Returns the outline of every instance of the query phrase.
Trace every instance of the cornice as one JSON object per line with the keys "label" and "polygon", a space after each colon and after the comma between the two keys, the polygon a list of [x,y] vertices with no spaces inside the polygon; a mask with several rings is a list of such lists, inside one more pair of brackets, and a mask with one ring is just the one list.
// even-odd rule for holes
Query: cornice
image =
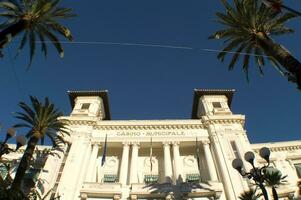
{"label": "cornice", "polygon": [[[272,147],[266,146],[271,150],[269,151],[275,152],[284,151],[288,151],[301,150],[301,145],[291,145],[289,146],[280,146]],[[254,149],[253,148],[254,152],[259,153],[259,150],[261,149]]]}
{"label": "cornice", "polygon": [[67,123],[67,125],[82,125],[95,126],[97,122],[94,120],[69,120],[65,123]]}
{"label": "cornice", "polygon": [[110,121],[113,122],[112,124],[108,123],[103,123],[105,124],[100,123],[96,120],[74,119],[69,119],[67,122],[68,125],[82,125],[93,126],[93,129],[98,130],[161,130],[184,129],[201,129],[208,128],[209,125],[216,124],[240,124],[244,127],[245,119],[242,117],[233,117],[229,118],[203,118],[201,121],[200,119],[198,124],[182,123],[177,124],[175,123],[170,123],[166,122],[164,125],[164,123],[156,124],[147,124],[150,122],[146,120],[145,124],[141,124],[142,120],[137,124],[126,124],[126,121],[123,121],[118,124],[118,121]]}
{"label": "cornice", "polygon": [[151,124],[153,125],[97,125],[93,126],[94,129],[99,130],[166,130],[185,129],[203,129],[205,128],[203,124],[164,124],[157,125]]}
{"label": "cornice", "polygon": [[210,125],[217,124],[237,124],[237,123],[242,125],[243,127],[245,123],[245,119],[240,117],[238,118],[230,118],[226,119],[228,118],[220,119],[203,119],[202,121],[206,128],[207,127]]}

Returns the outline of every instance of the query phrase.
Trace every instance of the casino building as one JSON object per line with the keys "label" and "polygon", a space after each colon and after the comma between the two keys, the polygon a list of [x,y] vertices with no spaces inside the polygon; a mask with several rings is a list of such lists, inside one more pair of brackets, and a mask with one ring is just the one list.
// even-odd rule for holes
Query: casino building
{"label": "casino building", "polygon": [[[301,141],[291,141],[255,144],[250,144],[244,127],[245,119],[244,115],[232,113],[231,106],[234,90],[212,89],[195,89],[194,94],[191,119],[179,120],[111,120],[108,96],[108,91],[68,91],[72,109],[71,115],[62,117],[68,120],[70,131],[70,144],[66,145],[64,152],[55,152],[61,156],[51,155],[43,158],[40,167],[32,168],[28,172],[35,172],[35,179],[33,183],[42,196],[52,189],[52,197],[60,196],[61,200],[103,200],[107,199],[122,200],[155,199],[228,200],[238,200],[239,195],[253,186],[250,180],[241,176],[232,166],[232,161],[236,158],[243,159],[245,152],[252,151],[256,154],[256,166],[262,166],[267,162],[258,155],[260,147],[267,147],[271,150],[270,167],[279,169],[283,175],[287,175],[287,182],[276,189],[281,199],[292,199],[300,196],[299,182],[301,177]],[[6,161],[13,161],[17,163],[22,151],[6,155]],[[250,171],[251,165],[244,161],[244,169]],[[39,147],[37,153],[41,150],[46,147]],[[269,194],[272,191],[267,186]]]}

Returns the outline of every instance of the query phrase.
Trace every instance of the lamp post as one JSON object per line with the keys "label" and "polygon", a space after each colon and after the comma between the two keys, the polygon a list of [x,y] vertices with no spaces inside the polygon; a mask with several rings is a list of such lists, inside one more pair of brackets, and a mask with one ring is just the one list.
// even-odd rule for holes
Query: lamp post
{"label": "lamp post", "polygon": [[270,150],[266,147],[264,147],[260,149],[259,154],[261,157],[267,161],[267,164],[261,167],[255,167],[254,162],[255,156],[253,152],[249,151],[245,153],[244,158],[244,159],[252,165],[252,170],[251,168],[250,172],[246,172],[243,168],[243,162],[241,159],[237,158],[232,161],[232,167],[238,171],[242,176],[254,181],[257,186],[261,189],[265,200],[268,200],[268,194],[266,189],[264,185],[265,180],[265,176],[264,176],[266,168],[269,167],[270,163],[269,156],[270,158]]}
{"label": "lamp post", "polygon": [[16,138],[16,149],[14,150],[8,147],[7,141],[11,138],[16,136],[16,132],[14,128],[9,128],[7,131],[6,136],[3,142],[1,143],[0,144],[0,157],[1,159],[2,155],[7,154],[11,152],[16,151],[22,146],[25,145],[26,141],[26,138],[22,135],[18,135]]}

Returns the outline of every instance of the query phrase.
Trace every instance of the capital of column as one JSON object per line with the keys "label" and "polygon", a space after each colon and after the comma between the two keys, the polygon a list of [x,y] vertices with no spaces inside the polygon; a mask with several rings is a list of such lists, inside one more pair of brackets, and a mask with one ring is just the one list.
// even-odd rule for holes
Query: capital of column
{"label": "capital of column", "polygon": [[128,146],[132,143],[126,141],[121,143],[123,144],[123,147],[130,147]]}
{"label": "capital of column", "polygon": [[180,142],[178,141],[174,141],[170,143],[175,147],[178,147],[180,144]]}
{"label": "capital of column", "polygon": [[96,142],[92,142],[91,144],[94,148],[94,146],[99,146],[99,143],[95,141]]}
{"label": "capital of column", "polygon": [[164,141],[162,142],[163,146],[168,146],[172,143],[169,141]]}
{"label": "capital of column", "polygon": [[210,140],[201,140],[201,144],[205,146],[205,145],[209,145],[210,144]]}
{"label": "capital of column", "polygon": [[136,141],[135,142],[131,142],[132,146],[135,147],[139,147],[140,145],[140,143]]}

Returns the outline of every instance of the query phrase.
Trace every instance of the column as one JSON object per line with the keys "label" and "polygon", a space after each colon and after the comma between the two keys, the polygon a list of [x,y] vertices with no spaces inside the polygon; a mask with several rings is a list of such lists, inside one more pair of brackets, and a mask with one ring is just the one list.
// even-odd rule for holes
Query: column
{"label": "column", "polygon": [[96,180],[96,164],[98,153],[99,145],[97,144],[93,144],[92,149],[92,150],[89,162],[88,171],[86,179],[87,182],[95,182]]}
{"label": "column", "polygon": [[167,182],[171,182],[172,178],[172,167],[170,151],[170,142],[163,142],[164,154],[164,171],[165,181]]}
{"label": "column", "polygon": [[232,182],[232,178],[228,170],[229,170],[230,166],[227,166],[226,159],[221,148],[221,143],[220,145],[219,139],[215,132],[211,131],[213,132],[210,140],[211,140],[211,144],[213,145],[216,157],[218,168],[219,166],[220,173],[225,191],[226,198],[229,199],[234,200],[238,199],[236,196],[234,186],[234,179]]}
{"label": "column", "polygon": [[210,149],[209,142],[210,144],[209,140],[204,140],[206,141],[201,141],[203,145],[204,151],[205,156],[206,164],[208,171],[209,176],[209,180],[213,181],[217,181],[218,180],[215,166],[212,155]]}
{"label": "column", "polygon": [[126,185],[127,181],[128,169],[129,151],[129,144],[128,142],[124,142],[123,145],[123,150],[121,164],[120,172],[119,177],[120,182],[122,185]]}
{"label": "column", "polygon": [[182,172],[182,164],[180,155],[179,146],[179,142],[173,142],[172,145],[174,160],[174,174],[177,182],[182,182],[181,178],[182,179],[183,179]]}
{"label": "column", "polygon": [[138,160],[138,156],[139,144],[138,142],[134,142],[133,144],[132,142],[132,154],[131,161],[130,178],[130,184],[133,183],[138,183],[138,173],[137,168]]}

